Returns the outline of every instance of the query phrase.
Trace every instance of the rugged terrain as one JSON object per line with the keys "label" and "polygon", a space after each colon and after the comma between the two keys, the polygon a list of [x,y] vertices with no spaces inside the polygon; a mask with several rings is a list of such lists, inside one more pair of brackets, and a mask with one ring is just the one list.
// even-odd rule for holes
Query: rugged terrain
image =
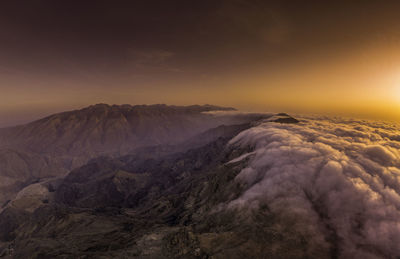
{"label": "rugged terrain", "polygon": [[[400,258],[400,158],[399,125],[372,121],[319,117],[303,117],[296,119],[286,114],[249,114],[211,106],[172,107],[160,106],[98,106],[53,116],[12,130],[6,129],[1,133],[18,136],[4,141],[0,171],[3,182],[0,191],[5,201],[0,211],[0,257],[7,258],[281,258]],[[34,139],[42,137],[41,130],[32,130],[29,138],[23,137],[24,128],[47,129],[48,122],[56,118],[83,116],[83,122],[92,118],[86,113],[98,109],[105,112],[145,109],[147,114],[140,121],[151,121],[148,131],[134,131],[136,123],[119,132],[130,131],[125,136],[141,136],[148,140],[148,145],[126,137],[127,146],[102,126],[94,130],[82,131],[87,128],[80,125],[72,138],[82,150],[70,147],[50,134],[55,140],[36,148]],[[103,139],[113,138],[115,142],[99,142],[100,138],[93,138],[101,128]],[[169,117],[179,119],[165,127]],[[62,127],[74,128],[63,120]],[[82,159],[78,164],[71,163],[72,159]],[[108,115],[96,123],[101,126]],[[80,137],[81,132],[88,132],[85,139]]]}
{"label": "rugged terrain", "polygon": [[[139,148],[160,145],[174,145],[184,142],[209,129],[223,125],[246,123],[260,115],[244,116],[230,116],[229,112],[235,109],[208,105],[178,106],[156,105],[116,105],[98,104],[83,109],[56,114],[27,124],[14,127],[0,129],[0,206],[15,196],[18,191],[30,184],[46,178],[65,175],[68,171],[84,164],[91,159],[102,155],[115,156],[115,157],[130,153]],[[227,112],[227,116],[222,114],[216,116],[209,112]]]}
{"label": "rugged terrain", "polygon": [[180,152],[180,145],[148,148],[151,152],[139,152],[117,158],[101,157],[92,160],[87,164],[72,171],[64,178],[41,183],[22,193],[6,207],[0,216],[0,229],[5,230],[0,237],[4,258],[12,251],[14,258],[87,258],[210,258],[242,258],[242,256],[291,258],[295,255],[303,257],[319,255],[320,251],[308,251],[306,238],[292,231],[288,225],[282,230],[277,225],[278,220],[272,220],[274,216],[267,207],[257,212],[238,213],[234,210],[228,211],[219,210],[218,206],[233,200],[240,196],[245,188],[233,180],[245,165],[245,161],[228,162],[249,150],[234,149],[227,146],[228,141],[242,131],[250,127],[250,123],[245,124],[217,127],[199,135],[199,137],[210,136],[202,145],[185,152]]}

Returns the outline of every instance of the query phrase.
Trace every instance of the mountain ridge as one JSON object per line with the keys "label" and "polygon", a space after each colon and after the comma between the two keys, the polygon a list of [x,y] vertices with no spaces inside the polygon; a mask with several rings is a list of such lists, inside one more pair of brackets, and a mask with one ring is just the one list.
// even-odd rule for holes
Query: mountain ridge
{"label": "mountain ridge", "polygon": [[[39,153],[46,153],[50,147],[52,153],[81,152],[84,147],[98,145],[95,150],[88,150],[88,152],[96,151],[109,150],[117,147],[108,144],[122,145],[128,140],[130,148],[134,145],[138,146],[140,141],[145,142],[139,139],[145,137],[149,138],[150,133],[147,131],[155,129],[156,133],[164,135],[163,139],[153,140],[160,143],[167,141],[166,137],[175,139],[179,136],[173,136],[168,127],[176,125],[181,127],[184,132],[185,123],[193,124],[190,126],[201,127],[200,123],[195,123],[191,117],[195,117],[198,119],[205,119],[212,116],[202,113],[210,111],[233,111],[235,108],[208,105],[176,106],[169,106],[161,104],[153,105],[119,105],[97,104],[81,109],[54,114],[32,122],[22,125],[0,129],[0,147],[15,147]],[[86,142],[83,146],[74,146],[79,141]],[[157,143],[144,143],[147,144],[159,144]],[[141,135],[135,139],[135,135]]]}
{"label": "mountain ridge", "polygon": [[[114,157],[128,154],[146,146],[169,145],[176,145],[218,126],[247,123],[255,117],[229,115],[223,116],[215,116],[209,111],[234,111],[234,108],[209,105],[171,106],[162,104],[152,105],[119,105],[95,104],[78,110],[68,111],[51,115],[24,125],[0,129],[0,161],[4,161],[0,173],[0,178],[4,182],[13,183],[6,186],[0,185],[0,200],[0,204],[4,204],[7,200],[11,198],[22,188],[40,179],[65,175],[69,171],[84,164],[95,157],[106,155]],[[213,139],[206,140],[201,137],[196,139],[200,143]]]}
{"label": "mountain ridge", "polygon": [[82,108],[65,111],[60,112],[51,114],[31,121],[30,122],[13,125],[2,127],[0,127],[0,132],[3,130],[20,127],[23,126],[40,121],[48,119],[54,116],[78,112],[86,110],[102,109],[109,109],[117,107],[124,109],[157,108],[169,108],[178,110],[182,110],[182,108],[186,108],[203,112],[212,111],[237,111],[237,109],[232,107],[226,107],[214,105],[207,104],[201,105],[189,105],[185,106],[162,104],[139,104],[135,105],[127,104],[122,104],[118,105],[116,104],[99,103],[91,105]]}
{"label": "mountain ridge", "polygon": [[[145,106],[114,106],[99,104],[79,110],[53,115],[31,123],[21,130],[12,132],[21,142],[20,149],[0,149],[0,157],[8,160],[7,172],[0,169],[0,179],[5,179],[14,185],[0,186],[0,193],[9,194],[0,198],[0,258],[11,254],[16,258],[166,258],[242,258],[243,253],[256,258],[263,254],[284,258],[299,253],[309,255],[300,241],[302,237],[290,229],[281,231],[277,240],[274,228],[277,224],[268,220],[275,215],[263,210],[257,217],[268,216],[261,222],[267,227],[259,230],[262,238],[246,230],[257,226],[255,219],[248,220],[244,214],[237,215],[237,211],[219,211],[218,207],[240,197],[246,185],[234,180],[246,164],[247,158],[237,160],[252,151],[249,147],[240,148],[227,144],[236,136],[260,123],[297,123],[293,118],[285,114],[265,114],[232,112],[232,108],[224,108],[207,105],[182,107],[161,105]],[[75,153],[63,145],[76,143],[79,152]],[[276,249],[282,241],[294,250],[288,253],[285,247]],[[113,152],[122,143],[128,148],[123,152]],[[111,135],[112,146],[103,145]],[[130,142],[129,134],[136,136],[133,140],[143,142]],[[265,247],[265,240],[272,240],[271,244]],[[36,149],[25,150],[23,144]],[[100,147],[102,152],[94,152]],[[116,135],[123,138],[112,138]]]}

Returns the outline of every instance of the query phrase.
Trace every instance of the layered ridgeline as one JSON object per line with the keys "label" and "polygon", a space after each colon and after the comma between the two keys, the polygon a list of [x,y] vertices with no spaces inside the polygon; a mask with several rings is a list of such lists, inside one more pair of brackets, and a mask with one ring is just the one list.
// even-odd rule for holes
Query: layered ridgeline
{"label": "layered ridgeline", "polygon": [[[6,206],[0,216],[0,250],[4,256],[12,254],[13,258],[251,258],[398,258],[400,254],[400,158],[399,125],[377,122],[320,118],[304,118],[300,121],[283,114],[247,123],[216,127],[184,142],[194,148],[187,149],[184,144],[143,148],[138,152],[116,158],[99,157],[72,171],[64,178],[49,180],[28,186]],[[199,144],[200,136],[207,140]]]}
{"label": "layered ridgeline", "polygon": [[114,105],[98,104],[83,109],[56,114],[21,126],[0,129],[0,206],[13,197],[22,188],[43,179],[65,175],[69,170],[82,165],[90,159],[101,155],[120,156],[134,151],[139,148],[158,145],[173,145],[187,140],[209,129],[223,125],[247,123],[252,120],[265,115],[233,115],[234,109],[208,105],[178,106],[156,105],[139,105],[135,106],[127,105]]}
{"label": "layered ridgeline", "polygon": [[[249,236],[239,232],[232,232],[229,228],[236,228],[242,219],[234,219],[230,213],[211,217],[209,213],[217,209],[220,203],[228,201],[241,194],[243,187],[234,182],[234,178],[240,171],[242,164],[227,162],[251,150],[227,147],[229,141],[235,136],[266,118],[276,121],[290,116],[284,115],[273,117],[266,115],[237,115],[239,120],[243,122],[243,117],[252,121],[239,124],[221,125],[207,130],[176,145],[160,145],[140,148],[127,155],[115,158],[104,156],[92,160],[87,164],[73,170],[64,177],[49,179],[29,185],[19,192],[17,196],[5,206],[0,214],[0,256],[6,257],[11,255],[15,258],[109,258],[114,256],[118,258],[131,258],[196,257],[214,253],[226,256],[242,255],[248,249],[258,248],[262,244],[258,241],[253,245],[245,245],[233,250],[228,248],[244,242]],[[219,118],[226,117],[225,113],[218,112],[215,116]],[[222,242],[219,247],[214,247],[214,242]],[[195,225],[198,229],[196,233],[192,232]],[[199,242],[205,242],[201,249]],[[294,253],[302,247],[297,247]],[[240,231],[247,230],[241,227]]]}
{"label": "layered ridgeline", "polygon": [[400,258],[400,126],[382,122],[321,118],[304,118],[297,120],[285,114],[269,115],[244,115],[222,110],[205,113],[223,120],[230,116],[244,123],[217,126],[206,130],[179,143],[140,147],[123,156],[104,156],[93,159],[83,166],[74,169],[64,177],[43,179],[24,188],[0,211],[0,256],[10,258],[266,258]]}

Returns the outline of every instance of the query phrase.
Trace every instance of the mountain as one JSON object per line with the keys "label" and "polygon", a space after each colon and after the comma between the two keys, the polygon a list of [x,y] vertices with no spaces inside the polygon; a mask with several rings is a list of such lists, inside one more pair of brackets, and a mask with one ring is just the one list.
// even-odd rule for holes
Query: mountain
{"label": "mountain", "polygon": [[[0,209],[0,258],[285,258],[400,258],[399,199],[400,145],[394,137],[398,135],[399,128],[391,124],[335,118],[303,118],[298,120],[287,114],[250,114],[227,110],[211,111],[196,107],[194,113],[191,108],[179,108],[179,117],[209,123],[200,130],[187,127],[192,132],[183,138],[174,137],[172,141],[148,141],[153,145],[134,145],[122,154],[101,152],[92,158],[81,156],[88,161],[66,172],[65,158],[74,156],[74,152],[60,154],[31,149],[23,151],[9,147],[0,153],[2,176],[3,199],[8,198]],[[176,111],[163,117],[158,121],[167,122],[169,116],[175,119]],[[182,129],[180,122],[162,130]]]}
{"label": "mountain", "polygon": [[94,159],[87,164],[70,172],[66,177],[60,180],[45,182],[22,195],[16,200],[10,203],[0,215],[0,229],[7,229],[0,237],[0,250],[5,255],[9,253],[11,245],[14,258],[84,258],[243,258],[243,256],[275,258],[285,258],[319,256],[324,259],[324,254],[306,250],[307,244],[299,233],[289,228],[283,228],[278,232],[279,223],[267,208],[248,214],[234,210],[219,210],[218,206],[226,204],[240,196],[245,188],[234,180],[246,163],[246,159],[232,163],[228,162],[250,151],[227,146],[228,142],[251,124],[228,126],[214,130],[221,134],[205,145],[183,152],[171,153],[162,156],[144,157],[138,153],[117,158],[101,157]]}
{"label": "mountain", "polygon": [[267,207],[254,211],[225,208],[233,201],[241,197],[247,188],[246,184],[235,180],[246,166],[253,147],[240,147],[229,144],[233,138],[262,123],[289,124],[299,122],[287,115],[235,113],[232,109],[209,106],[194,106],[182,107],[158,105],[152,106],[120,106],[96,105],[81,110],[57,114],[29,124],[2,130],[3,142],[0,175],[5,181],[1,191],[7,200],[0,209],[0,258],[241,258],[248,256],[255,258],[290,258],[297,257],[327,258],[328,249],[309,249],[307,239],[290,223],[283,221]]}
{"label": "mountain", "polygon": [[0,147],[11,147],[37,153],[57,155],[92,156],[110,152],[123,153],[135,147],[178,142],[197,134],[207,129],[220,125],[221,119],[206,113],[212,111],[233,111],[234,109],[208,105],[197,106],[138,105],[134,106],[128,105],[116,105],[98,104],[82,109],[53,115],[25,125],[2,129],[0,131]]}
{"label": "mountain", "polygon": [[[96,104],[83,109],[59,113],[27,124],[14,127],[0,129],[0,181],[0,206],[12,198],[23,188],[32,183],[51,177],[63,176],[69,171],[84,164],[93,158],[103,155],[107,155],[115,157],[132,153],[138,153],[140,149],[159,145],[168,146],[178,145],[181,151],[192,146],[195,140],[198,145],[207,141],[204,135],[196,138],[197,135],[215,127],[244,123],[266,116],[258,114],[236,114],[235,109],[208,105],[177,106],[157,105],[118,105]],[[179,145],[186,141],[187,145]]]}

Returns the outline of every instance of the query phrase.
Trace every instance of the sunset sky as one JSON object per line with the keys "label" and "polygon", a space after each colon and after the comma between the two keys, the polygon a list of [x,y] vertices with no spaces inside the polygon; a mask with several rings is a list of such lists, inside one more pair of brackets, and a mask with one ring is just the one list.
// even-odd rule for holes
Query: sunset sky
{"label": "sunset sky", "polygon": [[10,1],[0,2],[0,127],[26,122],[53,113],[82,107],[96,103],[123,104],[146,104],[161,103],[181,105],[206,103],[234,107],[248,111],[270,111],[354,116],[399,121],[400,115],[400,1],[258,1],[254,0],[154,1],[64,1],[44,0]]}

